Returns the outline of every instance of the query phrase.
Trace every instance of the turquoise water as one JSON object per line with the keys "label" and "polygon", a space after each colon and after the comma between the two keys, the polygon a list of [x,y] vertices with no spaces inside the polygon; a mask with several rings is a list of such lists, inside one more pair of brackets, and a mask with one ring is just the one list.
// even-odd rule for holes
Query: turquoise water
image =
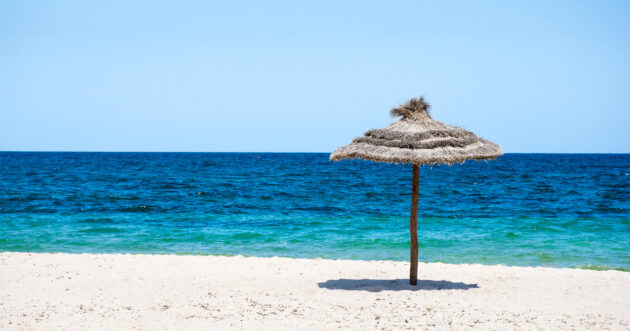
{"label": "turquoise water", "polygon": [[[42,153],[2,152],[0,156],[0,251],[120,253],[239,254],[261,256],[311,257],[380,260],[407,260],[409,253],[408,215],[410,206],[411,168],[407,165],[395,165],[358,161],[331,163],[324,154],[184,153]],[[630,155],[578,154],[508,154],[493,162],[470,162],[460,165],[421,168],[420,218],[419,223],[420,259],[427,262],[472,263],[630,270]]]}

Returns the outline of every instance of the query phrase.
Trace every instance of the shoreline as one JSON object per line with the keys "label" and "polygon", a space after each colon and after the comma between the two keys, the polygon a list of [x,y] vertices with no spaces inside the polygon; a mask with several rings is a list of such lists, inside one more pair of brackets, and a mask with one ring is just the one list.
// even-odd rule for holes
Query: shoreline
{"label": "shoreline", "polygon": [[488,329],[529,328],[618,329],[630,327],[630,273],[612,270],[602,271],[563,268],[496,266],[469,264],[419,263],[419,287],[407,285],[409,262],[245,257],[230,256],[112,254],[20,253],[4,252],[0,257],[0,328],[108,329],[112,328],[175,329],[201,328],[220,329],[284,329],[294,327],[319,329],[342,328],[365,329],[445,328],[452,329],[479,327]]}
{"label": "shoreline", "polygon": [[[122,256],[175,256],[228,257],[257,258],[267,259],[278,258],[284,259],[307,260],[353,261],[376,262],[408,263],[408,260],[388,260],[354,259],[315,257],[268,256],[264,256],[243,254],[220,254],[198,253],[175,253],[171,252],[165,253],[143,253],[107,252],[102,253],[82,252],[57,252],[53,251],[49,252],[13,251],[0,251],[0,254],[16,253],[17,254],[45,254],[78,255],[99,255]],[[419,263],[424,264],[441,264],[457,266],[473,266],[477,265],[490,267],[494,266],[522,268],[541,268],[560,269],[579,270],[602,271],[614,271],[630,273],[630,267],[617,267],[605,265],[589,265],[567,266],[537,265],[520,265],[504,264],[500,263],[496,264],[474,263],[453,263],[438,261],[424,262],[420,259]]]}

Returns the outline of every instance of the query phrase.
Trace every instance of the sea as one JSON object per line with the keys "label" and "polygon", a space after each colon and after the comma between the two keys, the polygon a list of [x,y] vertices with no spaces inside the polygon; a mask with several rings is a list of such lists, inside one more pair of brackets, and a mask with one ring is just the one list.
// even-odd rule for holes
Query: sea
{"label": "sea", "polygon": [[[408,261],[409,257],[409,220],[412,170],[410,165],[378,163],[358,160],[330,162],[326,153],[115,153],[71,152],[0,152],[0,252],[30,252],[236,255],[245,256]],[[507,154],[494,161],[468,161],[463,164],[420,167],[419,257],[422,262],[469,263],[559,267],[630,271],[630,154]]]}

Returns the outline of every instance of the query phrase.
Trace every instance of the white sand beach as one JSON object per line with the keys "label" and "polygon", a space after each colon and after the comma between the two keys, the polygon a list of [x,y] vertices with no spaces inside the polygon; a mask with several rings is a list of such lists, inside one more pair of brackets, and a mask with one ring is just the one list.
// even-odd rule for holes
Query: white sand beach
{"label": "white sand beach", "polygon": [[472,265],[452,265],[439,263],[419,264],[419,287],[407,286],[408,264],[403,262],[206,256],[54,254],[0,253],[0,328],[15,329],[253,329],[433,329],[462,329],[473,327],[484,329],[630,329],[630,272]]}

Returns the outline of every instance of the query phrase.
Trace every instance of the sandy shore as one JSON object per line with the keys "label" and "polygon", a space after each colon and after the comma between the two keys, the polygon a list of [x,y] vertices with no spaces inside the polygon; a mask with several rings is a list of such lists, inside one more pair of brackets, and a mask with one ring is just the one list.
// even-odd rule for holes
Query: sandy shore
{"label": "sandy shore", "polygon": [[93,255],[0,253],[0,327],[14,329],[185,329],[194,328],[217,329],[327,329],[340,328],[363,329],[459,329],[471,327],[486,329],[630,329],[630,272],[472,265],[420,264],[419,287],[410,287],[406,280],[408,264],[403,262],[237,257],[152,255]]}

